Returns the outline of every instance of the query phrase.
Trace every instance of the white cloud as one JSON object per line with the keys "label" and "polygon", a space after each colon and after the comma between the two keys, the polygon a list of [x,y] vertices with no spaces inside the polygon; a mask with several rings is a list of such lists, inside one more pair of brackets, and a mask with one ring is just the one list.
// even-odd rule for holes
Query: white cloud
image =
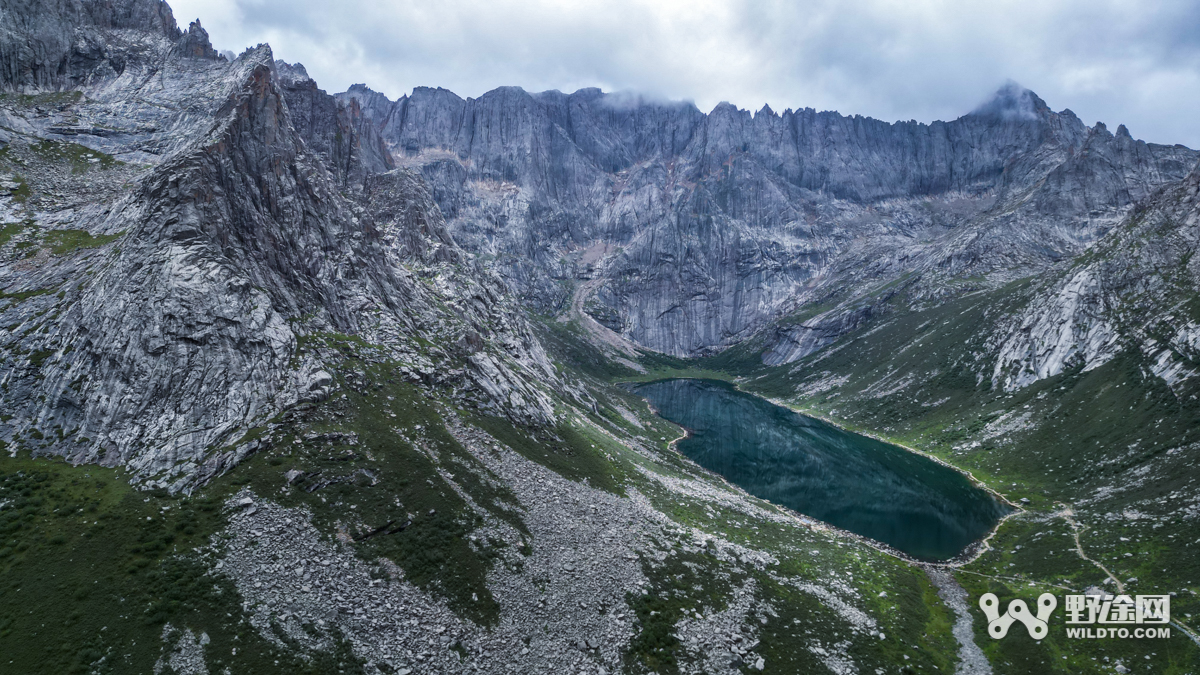
{"label": "white cloud", "polygon": [[774,109],[813,107],[885,119],[952,119],[970,110],[1010,78],[1034,90],[1055,109],[1070,107],[1087,122],[1126,123],[1137,138],[1200,147],[1200,26],[1200,4],[1184,0],[1150,3],[1110,0],[1000,0],[970,4],[946,0],[869,0],[864,2],[761,0],[551,0],[466,2],[455,0],[345,0],[335,3],[306,0],[175,0],[171,3],[181,24],[199,16],[218,48],[239,51],[258,42],[270,42],[278,58],[302,63],[323,88],[335,92],[361,81],[395,98],[419,85],[446,87],[463,96],[477,96],[499,85],[518,85],[532,91],[598,86],[606,90],[632,90],[693,101],[704,111],[723,99],[753,110],[768,102]]}

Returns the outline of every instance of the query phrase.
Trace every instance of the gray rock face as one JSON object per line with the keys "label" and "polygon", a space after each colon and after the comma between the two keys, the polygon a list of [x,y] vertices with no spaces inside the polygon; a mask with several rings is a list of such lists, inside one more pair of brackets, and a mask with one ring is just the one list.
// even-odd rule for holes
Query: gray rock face
{"label": "gray rock face", "polygon": [[198,20],[184,33],[177,28],[170,7],[162,0],[59,0],[52,2],[33,2],[26,0],[11,0],[0,8],[0,82],[5,90],[50,91],[76,87],[121,74],[131,66],[141,66],[161,60],[164,45],[175,48],[176,54],[213,59],[218,58]]}
{"label": "gray rock face", "polygon": [[1019,313],[998,325],[991,347],[997,356],[991,377],[994,383],[1012,390],[1060,373],[1073,366],[1088,370],[1101,366],[1125,350],[1140,352],[1151,365],[1150,370],[1177,391],[1194,384],[1200,371],[1200,318],[1193,309],[1200,284],[1200,265],[1194,258],[1200,243],[1200,163],[1185,179],[1169,185],[1142,203],[1124,223],[1085,255],[1046,281]]}
{"label": "gray rock face", "polygon": [[212,46],[207,31],[201,27],[199,19],[190,23],[188,31],[183,33],[174,46],[173,53],[181,56],[216,60],[221,57]]}
{"label": "gray rock face", "polygon": [[[285,104],[271,85],[266,51],[239,60],[228,80],[234,87],[228,103],[216,112],[218,123],[207,136],[147,177],[139,193],[108,216],[128,232],[120,253],[81,290],[79,298],[64,315],[58,343],[75,348],[47,374],[39,389],[50,394],[49,404],[38,413],[37,422],[75,430],[95,443],[70,453],[74,459],[126,464],[152,474],[191,458],[252,419],[288,403],[287,372],[296,339],[285,319],[315,310],[321,312],[334,330],[356,331],[362,305],[348,302],[355,283],[387,288],[389,302],[400,303],[413,294],[378,267],[353,265],[356,254],[382,260],[377,234],[371,227],[350,228],[351,214],[341,211],[318,165],[296,160],[301,150],[292,134],[284,133]],[[143,458],[132,456],[136,449],[155,445],[154,438],[172,438],[166,447]],[[82,382],[68,401],[62,398],[72,382]]]}
{"label": "gray rock face", "polygon": [[[706,116],[690,104],[666,104],[589,89],[569,94],[502,88],[466,101],[443,89],[418,88],[395,103],[359,84],[337,97],[358,102],[400,164],[419,169],[428,181],[456,239],[469,250],[495,257],[499,272],[543,312],[564,309],[578,281],[602,279],[584,305],[601,323],[646,347],[678,355],[701,353],[739,341],[799,305],[821,302],[840,289],[920,274],[944,289],[946,278],[1025,276],[1078,253],[1120,221],[1131,205],[1163,184],[1184,177],[1199,156],[1193,150],[1135,142],[1122,126],[1114,135],[1101,123],[1089,129],[1070,111],[1055,113],[1033,93],[1010,85],[978,110],[951,122],[893,124],[808,109],[777,114],[768,107],[754,114],[723,103]],[[803,353],[785,345],[805,342],[806,325],[796,334],[781,332],[778,359]]]}
{"label": "gray rock face", "polygon": [[275,61],[275,71],[289,108],[291,122],[310,150],[322,156],[342,187],[361,186],[368,175],[385,172],[396,167],[373,124],[365,123],[357,101],[341,102],[320,89],[300,64],[292,65],[282,61]]}
{"label": "gray rock face", "polygon": [[[555,386],[555,371],[497,277],[473,268],[448,234],[428,191],[410,171],[372,175],[390,164],[355,132],[356,108],[337,103],[261,46],[230,62],[194,57],[208,42],[196,24],[181,40],[163,46],[151,98],[171,103],[166,114],[127,104],[147,85],[127,72],[96,83],[51,110],[16,103],[4,112],[22,132],[10,142],[32,160],[19,180],[35,186],[31,198],[22,202],[17,181],[3,200],[5,221],[18,231],[0,265],[0,315],[8,329],[0,340],[0,400],[7,416],[0,430],[3,440],[80,461],[126,466],[144,479],[200,481],[241,458],[248,449],[231,447],[247,430],[295,403],[327,396],[330,374],[297,354],[297,340],[310,332],[354,333],[391,346],[393,359],[411,365],[418,377],[517,420],[546,423],[555,413],[541,386]],[[153,162],[140,167],[99,159],[109,169],[92,168],[88,146],[61,144],[55,120],[63,118],[121,120],[112,136],[76,132],[69,137]],[[81,152],[83,183],[93,195],[76,203],[62,193],[62,158]],[[36,267],[24,262],[22,247],[71,237],[84,245],[41,249]],[[357,183],[357,202],[341,195],[341,187]],[[158,34],[130,29],[131,39],[150,40]],[[421,348],[417,337],[446,347]]]}
{"label": "gray rock face", "polygon": [[[1050,269],[1102,236],[1157,187],[1186,178],[1198,155],[1187,148],[1149,145],[1051,110],[1031,92],[1009,87],[980,109],[949,124],[886,123],[806,110],[750,114],[723,104],[706,116],[689,104],[665,104],[591,90],[531,94],[509,87],[466,101],[445,90],[421,89],[395,103],[360,85],[334,98],[319,89],[302,67],[274,60],[264,45],[230,61],[216,55],[198,22],[181,33],[161,2],[7,7],[5,88],[32,91],[73,87],[82,95],[4,104],[6,141],[30,158],[66,138],[110,157],[80,155],[85,176],[47,160],[12,178],[1,215],[14,232],[0,245],[4,324],[1,401],[12,414],[0,436],[79,460],[128,465],[143,476],[211,476],[248,450],[229,447],[252,426],[296,402],[327,396],[331,378],[318,363],[296,358],[297,340],[313,331],[358,334],[389,344],[417,379],[515,419],[545,423],[555,416],[546,386],[588,405],[587,395],[562,384],[507,289],[545,311],[568,303],[643,346],[677,354],[701,353],[745,338],[800,306],[809,316],[780,324],[770,333],[766,361],[783,364],[811,353],[872,318],[898,282],[929,303],[984,285]],[[1057,372],[1074,358],[1100,363],[1125,336],[1105,308],[1119,273],[1083,267],[1037,305],[1003,345],[994,378],[1009,387]],[[1156,356],[1166,377],[1181,377],[1198,331],[1187,323],[1174,326],[1176,352]],[[42,247],[35,264],[21,254],[46,231],[54,242],[82,236],[82,247]],[[98,58],[76,58],[89,39],[105,46]],[[1119,269],[1149,269],[1140,261]]]}
{"label": "gray rock face", "polygon": [[453,240],[427,186],[416,173],[402,169],[368,176],[362,188],[361,202],[379,224],[396,233],[395,254],[402,259],[416,259],[426,263],[457,263],[466,261],[466,257]]}

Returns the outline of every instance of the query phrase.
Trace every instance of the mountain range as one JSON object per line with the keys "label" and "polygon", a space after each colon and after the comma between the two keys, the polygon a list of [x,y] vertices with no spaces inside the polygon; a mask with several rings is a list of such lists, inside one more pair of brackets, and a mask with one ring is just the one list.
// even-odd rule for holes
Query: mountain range
{"label": "mountain range", "polygon": [[[953,122],[889,122],[809,109],[753,112],[586,89],[569,94],[501,87],[474,99],[423,86],[394,101],[362,84],[333,95],[262,44],[235,56],[218,54],[198,20],[182,30],[162,0],[4,0],[0,5],[0,620],[0,663],[17,672],[586,672],[591,673],[1192,672],[1200,661],[1191,615],[1199,609],[1200,395],[1200,151],[1133,140],[1125,126],[1090,125],[1014,83]],[[627,384],[666,377],[714,377],[816,417],[919,451],[962,470],[1016,510],[990,538],[948,565],[930,565],[751,496],[681,456],[673,443],[686,432],[658,416]],[[1033,587],[1172,594],[1175,636],[1160,645],[990,638],[978,596],[1032,597]]]}

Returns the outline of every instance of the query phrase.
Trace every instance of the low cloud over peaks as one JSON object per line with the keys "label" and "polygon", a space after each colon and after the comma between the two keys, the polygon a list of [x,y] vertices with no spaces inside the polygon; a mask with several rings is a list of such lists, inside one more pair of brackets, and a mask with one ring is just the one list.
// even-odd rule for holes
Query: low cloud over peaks
{"label": "low cloud over peaks", "polygon": [[1038,108],[1045,108],[1045,103],[1033,92],[1010,80],[1004,85],[990,98],[972,111],[972,114],[987,117],[997,117],[1006,121],[1021,120],[1033,121],[1038,119]]}
{"label": "low cloud over peaks", "polygon": [[[217,47],[237,52],[259,42],[270,42],[277,58],[302,63],[322,88],[338,92],[359,81],[395,99],[416,86],[441,86],[467,98],[505,84],[535,92],[595,87],[669,100],[692,101],[705,112],[724,99],[752,111],[767,103],[774,110],[809,107],[892,120],[952,119],[969,112],[1027,116],[1032,111],[1020,92],[1035,90],[1055,111],[1070,107],[1084,119],[1126,124],[1137,138],[1200,147],[1200,49],[1200,2],[1169,0],[1150,4],[1116,0],[1098,5],[1090,0],[1002,0],[968,7],[946,0],[918,0],[900,5],[883,0],[865,0],[850,7],[836,0],[793,3],[740,0],[583,0],[579,2],[496,0],[492,2],[352,0],[334,4],[303,0],[173,0],[176,17],[200,17]],[[998,88],[1013,98],[992,97]]]}

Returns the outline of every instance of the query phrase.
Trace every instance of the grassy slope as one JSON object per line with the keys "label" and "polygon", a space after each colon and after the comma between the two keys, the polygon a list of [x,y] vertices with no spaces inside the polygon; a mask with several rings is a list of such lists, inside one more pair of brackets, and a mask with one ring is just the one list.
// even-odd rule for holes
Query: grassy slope
{"label": "grassy slope", "polygon": [[[1005,606],[1012,597],[1031,599],[1046,589],[1060,594],[1105,583],[1106,574],[1074,553],[1073,527],[1059,513],[1072,503],[1084,552],[1108,567],[1135,593],[1175,593],[1172,615],[1188,624],[1200,610],[1200,523],[1182,516],[1179,497],[1200,492],[1200,485],[1190,467],[1196,456],[1185,447],[1200,440],[1200,400],[1190,392],[1173,392],[1151,374],[1141,355],[1129,352],[1087,373],[1077,368],[1013,393],[997,391],[971,374],[981,370],[982,339],[992,319],[1021,302],[1029,284],[1020,281],[1000,290],[963,298],[929,311],[912,311],[898,304],[885,320],[795,364],[774,368],[762,366],[753,344],[697,363],[698,373],[720,368],[742,377],[741,386],[859,430],[931,453],[966,470],[1013,500],[1029,499],[1028,513],[1005,522],[996,538],[994,548],[958,574],[974,602],[983,592],[996,592]],[[1155,642],[1066,640],[1061,627],[1039,644],[1017,630],[1000,642],[988,638],[982,612],[977,612],[976,635],[999,673],[1062,672],[1110,672],[1119,661],[1136,672],[1183,673],[1200,669],[1200,650],[1182,635]],[[993,435],[1001,424],[1024,415],[1022,429]]]}
{"label": "grassy slope", "polygon": [[[0,671],[18,673],[148,673],[159,658],[163,625],[186,626],[209,635],[210,667],[233,661],[246,672],[360,673],[359,664],[344,650],[306,661],[275,648],[246,623],[238,594],[229,580],[208,573],[209,562],[194,552],[224,522],[220,500],[212,496],[181,498],[133,490],[118,471],[94,467],[74,467],[56,460],[5,457],[0,460],[0,538]],[[236,647],[240,656],[230,657]]]}
{"label": "grassy slope", "polygon": [[[675,521],[775,555],[782,562],[770,569],[732,568],[704,552],[687,554],[682,536],[666,561],[643,560],[651,584],[646,593],[628,598],[642,625],[626,656],[628,671],[671,673],[691,657],[670,630],[687,611],[728,607],[733,587],[752,577],[757,596],[775,610],[758,627],[767,673],[821,672],[823,666],[808,647],[838,645],[869,671],[903,661],[911,672],[952,669],[955,647],[949,628],[952,618],[920,571],[854,542],[682,499],[635,469],[635,463],[667,475],[691,475],[696,468],[667,448],[679,429],[651,415],[644,402],[620,388],[592,379],[597,411],[563,408],[563,423],[557,429],[531,430],[462,410],[401,379],[395,365],[366,343],[340,336],[319,336],[303,343],[336,372],[337,392],[328,402],[296,408],[241,441],[270,439],[266,447],[227,475],[188,497],[133,490],[118,472],[91,466],[72,467],[54,459],[0,456],[0,650],[16,673],[149,672],[161,654],[164,623],[210,635],[209,666],[230,666],[234,672],[358,672],[361,667],[343,644],[332,654],[307,654],[278,651],[246,624],[241,599],[230,580],[212,572],[213,557],[203,549],[225,525],[224,502],[243,487],[286,505],[308,507],[317,525],[332,537],[341,529],[361,538],[353,545],[363,559],[388,558],[404,568],[407,578],[446,600],[459,615],[486,626],[497,619],[499,610],[485,583],[499,541],[471,547],[463,536],[491,517],[525,531],[512,496],[444,430],[443,417],[451,412],[566,477],[619,493],[635,488]],[[825,584],[834,578],[858,590],[856,604],[877,620],[887,639],[851,633],[842,617],[793,583]],[[384,524],[400,525],[412,522],[396,533],[362,536]],[[638,455],[615,438],[634,439],[653,454]],[[447,481],[446,475],[482,509],[473,510]]]}
{"label": "grassy slope", "polygon": [[[121,194],[105,188],[136,175],[138,168],[124,163],[107,154],[67,141],[38,140],[21,138],[0,150],[0,176],[9,177],[16,187],[7,189],[7,194],[17,206],[24,207],[24,220],[0,225],[0,251],[11,241],[16,241],[7,256],[14,258],[32,258],[42,248],[57,256],[69,255],[79,250],[103,247],[121,238],[124,233],[94,235],[86,231],[74,229],[44,230],[35,223],[35,204],[45,199],[58,204],[50,210],[60,208],[63,200],[74,201],[89,195],[94,202],[106,202]],[[11,100],[14,95],[6,95]]]}

